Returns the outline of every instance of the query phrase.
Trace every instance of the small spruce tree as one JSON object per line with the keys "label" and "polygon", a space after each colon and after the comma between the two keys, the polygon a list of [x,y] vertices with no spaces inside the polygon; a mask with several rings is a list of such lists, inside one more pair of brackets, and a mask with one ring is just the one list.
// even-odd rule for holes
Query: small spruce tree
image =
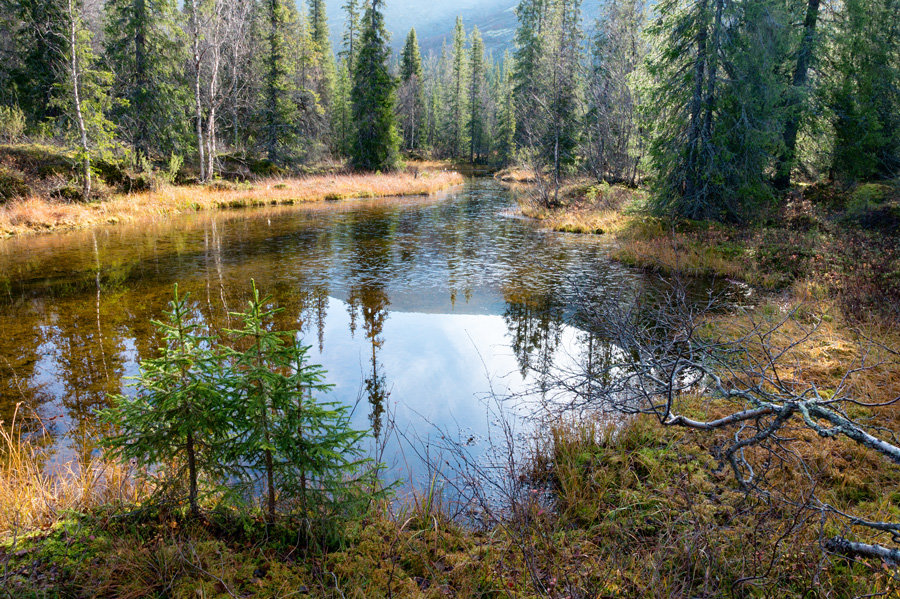
{"label": "small spruce tree", "polygon": [[282,309],[269,309],[270,297],[261,297],[254,281],[251,298],[245,312],[232,315],[243,320],[243,328],[228,331],[244,349],[232,353],[235,365],[235,410],[232,417],[236,431],[233,459],[246,464],[245,472],[265,475],[266,509],[270,521],[275,518],[278,498],[283,502],[299,498],[304,514],[310,509],[310,493],[334,493],[339,489],[335,483],[360,465],[358,443],[365,433],[351,429],[346,405],[316,402],[314,395],[328,390],[321,367],[309,364],[307,358],[308,348],[297,343],[297,331],[272,331],[271,321]]}
{"label": "small spruce tree", "polygon": [[114,433],[104,441],[114,456],[129,460],[135,460],[139,467],[150,467],[166,463],[173,467],[163,471],[161,490],[167,490],[175,483],[187,482],[189,507],[192,514],[199,514],[198,500],[201,484],[215,488],[225,473],[220,451],[227,436],[227,393],[224,386],[220,360],[214,351],[214,342],[191,317],[193,310],[187,295],[180,298],[177,285],[164,321],[152,321],[163,338],[157,357],[141,361],[135,396],[116,395],[111,398],[113,407],[104,413],[104,418],[113,425]]}

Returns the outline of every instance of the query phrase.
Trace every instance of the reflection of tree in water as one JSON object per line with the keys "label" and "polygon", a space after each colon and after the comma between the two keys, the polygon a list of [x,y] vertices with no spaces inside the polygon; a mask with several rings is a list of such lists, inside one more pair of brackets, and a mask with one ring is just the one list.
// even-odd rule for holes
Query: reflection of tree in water
{"label": "reflection of tree in water", "polygon": [[582,394],[588,403],[592,402],[591,390],[597,386],[603,386],[611,381],[612,371],[611,367],[617,362],[622,362],[621,351],[607,339],[593,332],[579,332],[579,341],[580,353],[578,361],[578,372],[583,373]]}
{"label": "reflection of tree in water", "polygon": [[388,316],[389,297],[381,284],[363,284],[352,288],[348,300],[348,307],[352,320],[356,320],[357,314],[361,314],[363,322],[363,331],[371,347],[370,368],[364,381],[366,393],[371,408],[370,419],[375,437],[379,438],[382,426],[382,418],[388,395],[386,380],[382,365],[378,362],[378,353],[384,342],[382,334],[384,323]]}
{"label": "reflection of tree in water", "polygon": [[543,388],[551,372],[554,354],[560,342],[563,325],[563,306],[558,304],[548,295],[541,295],[536,297],[507,299],[504,316],[512,341],[512,346],[522,377],[535,371]]}
{"label": "reflection of tree in water", "polygon": [[124,371],[127,331],[124,326],[123,315],[127,322],[126,312],[120,304],[118,294],[103,296],[102,289],[98,287],[97,304],[72,302],[69,310],[55,313],[54,325],[46,329],[46,340],[54,346],[55,378],[62,383],[64,390],[61,401],[71,422],[69,433],[80,459],[86,462],[94,448],[97,435],[97,411],[107,406],[107,395],[121,390]]}
{"label": "reflection of tree in water", "polygon": [[392,247],[398,226],[393,218],[387,217],[356,223],[350,233],[353,241],[348,306],[350,317],[351,334],[355,333],[359,316],[362,316],[363,331],[371,349],[370,369],[363,382],[370,407],[370,422],[376,439],[381,436],[383,415],[389,393],[383,367],[378,360],[378,353],[384,342],[382,335],[390,301],[384,282],[389,279],[390,270],[393,264]]}
{"label": "reflection of tree in water", "polygon": [[[0,317],[0,329],[3,333],[0,337],[0,421],[7,425],[12,422],[13,416],[17,416],[17,422],[30,432],[40,428],[41,424],[39,420],[42,406],[51,400],[52,396],[38,380],[43,332],[40,322],[45,319],[44,302],[35,301],[30,302],[28,318],[13,318],[6,315]],[[0,300],[0,310],[5,312],[6,304]],[[21,402],[25,409],[16,409]]]}
{"label": "reflection of tree in water", "polygon": [[320,354],[324,349],[325,319],[326,320],[329,297],[329,287],[325,284],[307,284],[304,280],[297,283],[276,283],[274,290],[275,303],[284,309],[278,316],[282,319],[275,322],[284,330],[298,330],[304,339],[313,334],[316,336]]}

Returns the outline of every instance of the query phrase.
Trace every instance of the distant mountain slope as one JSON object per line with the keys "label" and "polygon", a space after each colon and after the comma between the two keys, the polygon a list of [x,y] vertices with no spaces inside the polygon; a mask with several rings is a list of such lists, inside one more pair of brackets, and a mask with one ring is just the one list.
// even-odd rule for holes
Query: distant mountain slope
{"label": "distant mountain slope", "polygon": [[[396,50],[401,47],[410,28],[415,27],[424,53],[431,51],[439,52],[443,41],[451,42],[456,15],[462,16],[468,33],[475,25],[479,28],[485,41],[486,49],[499,57],[507,47],[511,49],[517,23],[515,12],[519,0],[386,0],[385,16],[387,27],[392,33],[392,44]],[[345,17],[342,7],[344,0],[330,0],[327,5],[333,43],[338,50],[344,26]],[[602,0],[585,0],[582,9],[586,28],[590,28],[598,13]]]}
{"label": "distant mountain slope", "polygon": [[[420,39],[424,40],[441,34],[451,29],[457,15],[462,14],[465,19],[481,19],[516,4],[516,0],[386,0],[385,5],[385,17],[387,28],[393,33],[392,44],[395,48],[401,47],[410,28],[415,27]],[[342,6],[346,0],[328,0],[327,11],[334,45],[338,45],[344,26],[345,16]],[[297,0],[299,5],[306,0]]]}

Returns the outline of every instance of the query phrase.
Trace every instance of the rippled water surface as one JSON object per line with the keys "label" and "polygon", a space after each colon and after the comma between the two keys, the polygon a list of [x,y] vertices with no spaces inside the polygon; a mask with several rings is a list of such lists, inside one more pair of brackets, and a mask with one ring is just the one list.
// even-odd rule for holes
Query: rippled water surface
{"label": "rippled water surface", "polygon": [[443,430],[480,440],[490,420],[487,395],[540,389],[540,377],[556,364],[579,360],[589,341],[578,325],[573,281],[596,287],[640,287],[641,277],[607,260],[601,238],[544,232],[528,221],[510,216],[514,201],[492,180],[478,179],[441,197],[366,201],[308,207],[199,214],[159,223],[1,241],[0,251],[0,417],[8,422],[17,402],[39,417],[51,433],[47,438],[58,460],[84,456],[95,449],[97,412],[110,392],[124,391],[141,358],[151,355],[157,342],[149,319],[160,317],[176,283],[191,293],[204,317],[215,326],[227,326],[227,312],[244,308],[251,278],[284,309],[279,326],[301,330],[314,358],[328,370],[334,398],[355,406],[355,424],[395,433],[384,456],[399,474],[412,467],[415,444]]}

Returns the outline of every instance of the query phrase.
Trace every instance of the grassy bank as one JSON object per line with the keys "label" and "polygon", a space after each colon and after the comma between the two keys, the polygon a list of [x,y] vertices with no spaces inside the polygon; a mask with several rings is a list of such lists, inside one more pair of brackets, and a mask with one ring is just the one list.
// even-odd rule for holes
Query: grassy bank
{"label": "grassy bank", "polygon": [[[135,504],[104,504],[67,513],[57,524],[3,540],[0,549],[0,585],[15,597],[374,597],[461,598],[506,597],[848,597],[897,592],[892,572],[879,565],[823,558],[819,544],[820,522],[782,505],[766,505],[737,491],[709,455],[716,439],[687,435],[640,419],[616,431],[591,422],[558,424],[533,456],[527,474],[536,492],[524,489],[501,518],[485,517],[485,526],[469,528],[454,523],[448,512],[460,509],[437,493],[375,506],[361,520],[342,524],[340,537],[312,547],[305,522],[285,520],[267,526],[258,515],[211,508],[198,520],[186,519],[183,513],[155,508],[137,509]],[[825,468],[841,482],[834,486],[841,506],[865,506],[870,494],[891,490],[891,472],[880,473],[878,488],[846,475],[847,466],[860,456],[839,452]]]}
{"label": "grassy bank", "polygon": [[[122,179],[135,186],[132,178],[153,189],[129,193],[118,192],[100,182],[97,200],[86,203],[70,198],[71,157],[41,146],[23,148],[7,146],[0,148],[0,178],[16,182],[7,201],[0,193],[0,237],[23,234],[76,229],[102,224],[164,218],[188,212],[270,205],[283,205],[362,198],[423,195],[432,194],[462,183],[464,177],[439,163],[410,163],[404,171],[385,174],[349,174],[330,172],[300,176],[270,175],[243,182],[217,181],[207,184],[172,184],[157,177],[151,182],[116,171],[109,179]],[[178,178],[173,174],[168,178],[174,181]]]}

